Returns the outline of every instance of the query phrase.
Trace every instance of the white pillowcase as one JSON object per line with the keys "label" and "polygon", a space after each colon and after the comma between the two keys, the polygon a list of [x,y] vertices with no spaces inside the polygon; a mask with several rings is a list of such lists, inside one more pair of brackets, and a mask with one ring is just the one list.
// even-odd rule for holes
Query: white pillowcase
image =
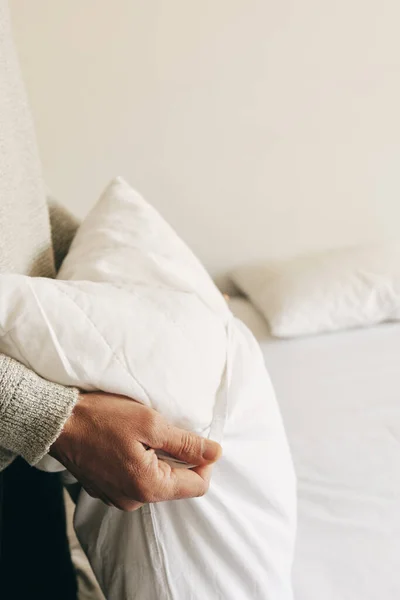
{"label": "white pillowcase", "polygon": [[244,292],[267,319],[271,332],[274,336],[282,338],[316,334],[350,328],[370,326],[381,322],[400,319],[400,242],[387,243],[334,250],[284,261],[268,262],[264,264],[240,268],[233,272],[232,277],[237,286]]}

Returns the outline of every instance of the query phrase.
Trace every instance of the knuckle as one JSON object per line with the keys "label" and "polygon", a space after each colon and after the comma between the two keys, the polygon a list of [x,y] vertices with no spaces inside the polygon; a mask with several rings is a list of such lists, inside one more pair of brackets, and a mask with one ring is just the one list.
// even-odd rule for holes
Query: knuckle
{"label": "knuckle", "polygon": [[118,509],[125,512],[130,512],[134,510],[135,510],[136,504],[136,503],[130,500],[126,499],[117,499],[117,500],[113,502],[114,506]]}
{"label": "knuckle", "polygon": [[129,478],[128,478],[124,487],[124,496],[130,499],[135,502],[149,502],[150,493],[149,486],[147,481],[149,477],[145,469],[141,466],[136,465],[136,466],[130,469]]}
{"label": "knuckle", "polygon": [[137,498],[138,502],[144,503],[147,504],[155,502],[156,500],[154,496],[150,491],[146,490],[137,494]]}
{"label": "knuckle", "polygon": [[114,507],[118,509],[119,510],[123,511],[127,510],[128,506],[128,504],[126,501],[119,499],[114,499],[113,502]]}
{"label": "knuckle", "polygon": [[185,432],[182,436],[181,444],[181,448],[182,454],[189,456],[196,457],[201,456],[201,440],[189,432]]}
{"label": "knuckle", "polygon": [[156,501],[156,497],[152,488],[146,481],[142,481],[139,485],[136,495],[138,501],[144,503],[152,503]]}
{"label": "knuckle", "polygon": [[143,417],[142,428],[143,426],[143,431],[147,439],[155,443],[162,438],[163,421],[162,417],[156,411],[149,409],[148,413]]}
{"label": "knuckle", "polygon": [[209,488],[209,485],[206,483],[204,483],[204,486],[203,486],[198,490],[197,497],[203,497],[207,492]]}

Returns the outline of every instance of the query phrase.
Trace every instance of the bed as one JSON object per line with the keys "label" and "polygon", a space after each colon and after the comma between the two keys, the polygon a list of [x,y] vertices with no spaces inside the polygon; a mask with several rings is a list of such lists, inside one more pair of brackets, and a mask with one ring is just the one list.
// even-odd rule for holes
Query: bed
{"label": "bed", "polygon": [[400,324],[387,324],[369,328],[285,341],[274,339],[269,335],[266,321],[245,298],[232,298],[230,302],[232,311],[254,332],[261,346],[280,404],[298,477],[299,507],[298,540],[293,574],[296,600],[398,600],[400,596]]}

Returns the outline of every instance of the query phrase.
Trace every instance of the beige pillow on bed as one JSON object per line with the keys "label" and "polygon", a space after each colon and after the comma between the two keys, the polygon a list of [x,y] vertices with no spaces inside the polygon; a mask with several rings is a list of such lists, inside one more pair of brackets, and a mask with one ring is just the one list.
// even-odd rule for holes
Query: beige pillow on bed
{"label": "beige pillow on bed", "polygon": [[398,320],[400,316],[400,242],[392,242],[384,244],[355,247],[330,251],[283,261],[267,262],[263,264],[240,268],[232,273],[233,282],[244,292],[267,319],[271,333],[277,337],[294,337],[350,328],[370,326],[384,321]]}

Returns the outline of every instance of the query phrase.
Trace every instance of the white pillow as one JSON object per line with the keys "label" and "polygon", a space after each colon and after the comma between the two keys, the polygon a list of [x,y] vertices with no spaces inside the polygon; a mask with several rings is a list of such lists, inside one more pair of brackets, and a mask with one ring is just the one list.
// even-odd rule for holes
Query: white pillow
{"label": "white pillow", "polygon": [[0,350],[24,362],[46,378],[87,389],[100,389],[129,396],[159,411],[175,424],[222,442],[223,456],[214,469],[210,490],[204,498],[150,504],[132,513],[124,513],[81,491],[77,504],[74,521],[77,534],[108,600],[131,598],[138,600],[198,600],[217,598],[245,600],[292,600],[290,576],[295,532],[295,480],[288,446],[273,390],[260,349],[248,329],[232,316],[223,298],[199,262],[158,213],[120,178],[111,183],[79,230],[59,275],[63,280],[32,278],[16,275],[0,275]]}
{"label": "white pillow", "polygon": [[384,321],[398,320],[400,316],[400,241],[383,244],[347,248],[325,252],[284,261],[268,262],[262,265],[240,268],[233,272],[232,277],[237,286],[245,293],[267,319],[272,335],[282,338],[309,335],[356,327],[370,326]]}
{"label": "white pillow", "polygon": [[[150,205],[122,179],[115,179],[106,190],[80,228],[58,276],[59,280],[2,275],[0,301],[0,350],[24,363],[46,379],[88,390],[97,389],[130,396],[160,411],[178,426],[197,431],[204,431],[210,424],[226,355],[226,337],[224,325],[229,313],[226,303],[203,267],[172,229]],[[189,412],[187,398],[192,399]]]}

